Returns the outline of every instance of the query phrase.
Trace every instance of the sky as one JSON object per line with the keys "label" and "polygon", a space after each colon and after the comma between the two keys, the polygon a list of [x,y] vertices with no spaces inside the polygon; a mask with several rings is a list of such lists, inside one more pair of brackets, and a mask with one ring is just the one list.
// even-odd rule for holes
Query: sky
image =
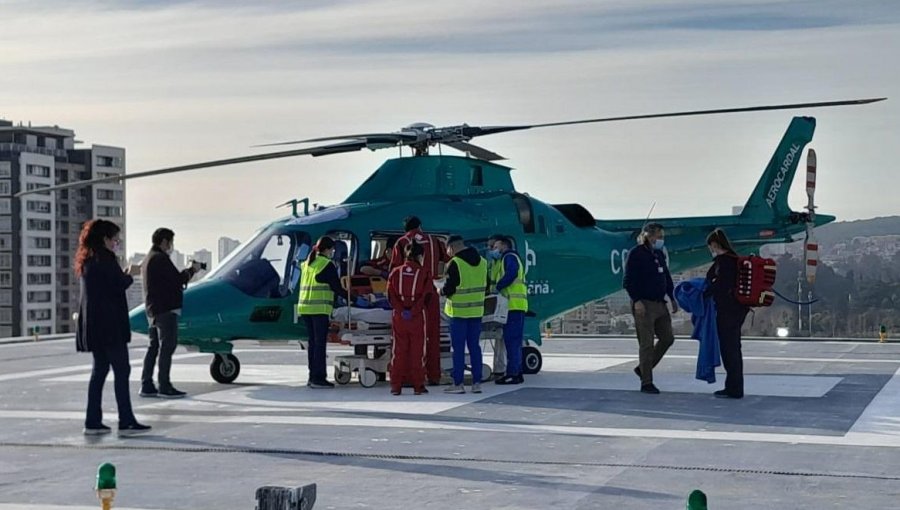
{"label": "sky", "polygon": [[[129,172],[262,152],[250,145],[346,133],[393,131],[414,122],[448,125],[525,124],[618,115],[888,96],[889,101],[865,106],[627,122],[542,129],[480,138],[475,142],[507,157],[517,188],[549,203],[581,203],[600,219],[645,217],[654,202],[654,217],[725,214],[745,202],[793,115],[813,115],[819,120],[812,146],[818,153],[818,204],[821,211],[849,220],[898,214],[900,139],[900,3],[893,0],[696,1],[692,0],[531,1],[517,0],[430,2],[313,0],[301,2],[0,0],[0,118],[72,128],[84,142],[125,147]],[[246,240],[257,228],[287,213],[274,207],[293,198],[310,197],[313,203],[340,203],[395,150],[318,157],[302,157],[127,181],[127,252],[146,251],[152,231],[160,225],[174,229],[178,251],[215,250],[220,235]],[[791,202],[796,209],[806,204],[799,171]]]}

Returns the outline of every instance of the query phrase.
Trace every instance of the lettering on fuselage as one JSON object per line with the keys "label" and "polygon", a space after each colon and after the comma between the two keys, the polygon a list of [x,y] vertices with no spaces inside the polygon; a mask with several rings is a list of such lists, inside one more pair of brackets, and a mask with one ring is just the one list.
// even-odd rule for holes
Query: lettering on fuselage
{"label": "lettering on fuselage", "polygon": [[543,281],[527,282],[527,295],[544,295],[553,294],[553,290],[548,281],[544,280]]}
{"label": "lettering on fuselage", "polygon": [[766,201],[770,208],[772,208],[783,184],[787,173],[792,165],[800,148],[800,144],[793,144],[782,163],[780,168],[769,190],[768,191]]}
{"label": "lettering on fuselage", "polygon": [[524,273],[527,275],[531,267],[537,265],[537,261],[536,252],[530,248],[529,243],[525,240],[525,255],[524,259],[525,267]]}
{"label": "lettering on fuselage", "polygon": [[629,249],[622,249],[620,250],[612,250],[610,257],[610,262],[612,274],[617,275],[621,273],[624,268],[624,265],[628,255]]}

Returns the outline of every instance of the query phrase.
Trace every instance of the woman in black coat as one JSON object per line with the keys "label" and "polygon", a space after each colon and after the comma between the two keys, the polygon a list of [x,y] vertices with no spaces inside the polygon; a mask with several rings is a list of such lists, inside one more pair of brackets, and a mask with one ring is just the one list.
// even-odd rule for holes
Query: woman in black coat
{"label": "woman in black coat", "polygon": [[715,229],[707,238],[707,244],[714,259],[714,263],[707,273],[707,294],[714,298],[717,313],[716,318],[722,362],[726,371],[725,389],[714,392],[715,397],[740,399],[744,396],[743,365],[741,347],[741,329],[749,309],[738,302],[735,293],[738,269],[738,256],[722,229]]}
{"label": "woman in black coat", "polygon": [[128,348],[131,335],[126,296],[125,292],[134,280],[118,266],[114,251],[119,243],[119,227],[113,223],[105,220],[93,220],[86,223],[81,231],[78,250],[75,259],[75,273],[80,279],[81,291],[76,333],[77,350],[81,352],[91,352],[93,356],[93,367],[90,380],[84,434],[89,435],[98,435],[111,432],[110,428],[102,423],[102,390],[111,366],[115,377],[115,390],[119,419],[119,435],[131,435],[147,431],[152,427],[138,423],[133,413],[129,390],[130,366]]}

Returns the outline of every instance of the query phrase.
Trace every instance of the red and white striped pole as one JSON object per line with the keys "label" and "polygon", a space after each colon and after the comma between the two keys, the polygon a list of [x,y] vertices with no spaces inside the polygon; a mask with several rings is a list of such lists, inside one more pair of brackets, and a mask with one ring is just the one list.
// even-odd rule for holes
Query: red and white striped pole
{"label": "red and white striped pole", "polygon": [[808,211],[808,219],[806,227],[805,253],[806,267],[806,276],[808,283],[815,284],[816,271],[818,264],[818,244],[814,234],[815,222],[815,206],[814,199],[816,184],[816,154],[813,149],[809,149],[807,156],[807,167],[806,190],[808,201],[807,209]]}

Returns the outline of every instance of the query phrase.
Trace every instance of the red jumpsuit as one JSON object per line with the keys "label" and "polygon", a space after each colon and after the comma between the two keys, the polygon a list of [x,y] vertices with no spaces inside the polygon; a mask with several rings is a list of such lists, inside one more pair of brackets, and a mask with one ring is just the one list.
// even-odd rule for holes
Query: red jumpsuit
{"label": "red jumpsuit", "polygon": [[400,391],[404,382],[410,382],[417,391],[424,389],[425,381],[424,355],[426,332],[425,310],[427,302],[437,301],[430,273],[414,261],[406,261],[403,265],[393,270],[388,279],[388,298],[392,308],[393,346],[390,373],[391,390],[395,392]]}
{"label": "red jumpsuit", "polygon": [[[402,237],[397,240],[392,253],[391,267],[395,268],[404,263],[405,247],[413,240],[424,247],[424,258],[423,267],[428,271],[432,278],[440,278],[439,266],[441,262],[449,262],[445,242],[436,236],[424,233],[421,229],[417,228],[408,232]],[[426,312],[426,374],[429,382],[438,383],[441,378],[440,343],[440,306],[439,301],[436,297],[427,303]]]}

